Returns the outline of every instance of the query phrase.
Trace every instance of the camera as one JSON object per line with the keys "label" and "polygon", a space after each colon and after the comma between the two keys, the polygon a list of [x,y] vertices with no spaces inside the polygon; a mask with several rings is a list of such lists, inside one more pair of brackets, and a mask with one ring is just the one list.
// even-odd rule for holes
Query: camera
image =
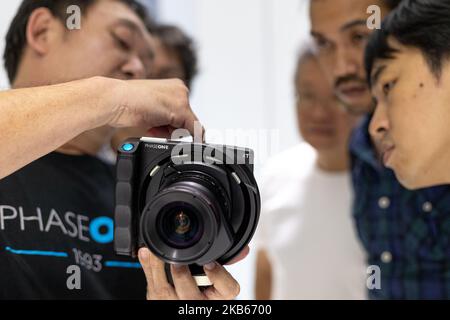
{"label": "camera", "polygon": [[235,258],[250,241],[256,229],[260,211],[260,196],[257,184],[253,174],[254,153],[252,149],[154,138],[133,138],[123,142],[118,151],[116,183],[114,241],[115,252],[120,255],[137,256],[137,252],[140,247],[146,246],[159,258],[166,262],[166,271],[169,264],[188,264],[194,277],[199,285],[207,285],[202,283],[203,265],[213,261],[224,264]]}

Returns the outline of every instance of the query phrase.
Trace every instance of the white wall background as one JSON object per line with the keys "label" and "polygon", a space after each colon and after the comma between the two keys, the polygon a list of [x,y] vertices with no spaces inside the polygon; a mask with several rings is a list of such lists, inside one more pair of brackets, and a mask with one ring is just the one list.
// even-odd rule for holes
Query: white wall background
{"label": "white wall background", "polygon": [[[267,150],[260,150],[260,159],[264,159],[268,153],[293,145],[298,140],[295,121],[292,80],[297,53],[301,43],[305,40],[309,31],[309,24],[306,13],[306,0],[248,0],[244,1],[234,0],[158,0],[157,14],[162,22],[174,23],[184,28],[198,42],[200,61],[200,74],[194,86],[192,100],[193,107],[208,129],[226,130],[234,128],[252,130],[278,130],[280,144]],[[229,137],[222,141],[216,141],[232,144],[240,140]],[[256,145],[249,145],[258,151],[265,145],[259,141]],[[260,166],[255,169],[259,172]]]}
{"label": "white wall background", "polygon": [[4,39],[10,23],[21,1],[17,0],[9,0],[7,1],[2,1],[0,5],[0,51],[1,61],[0,66],[1,64],[0,71],[0,90],[2,89],[9,88],[9,83],[7,79],[6,73],[4,72],[3,65],[4,40]]}
{"label": "white wall background", "polygon": [[[198,43],[201,72],[193,88],[192,105],[199,117],[208,129],[216,129],[223,133],[224,137],[214,136],[207,136],[210,142],[246,145],[255,149],[257,158],[256,173],[259,174],[261,168],[260,164],[269,154],[291,146],[298,141],[294,111],[293,75],[297,52],[307,37],[309,26],[305,0],[160,0],[156,2],[157,14],[162,22],[177,24],[185,29]],[[241,299],[253,299],[254,252],[246,260],[229,269],[241,284]],[[1,1],[0,10],[0,52],[3,53],[3,36],[21,0]],[[245,132],[267,134],[269,130],[277,130],[279,137],[279,145],[267,147],[265,141],[255,143],[245,137]],[[0,67],[0,88],[6,88],[8,84],[5,73]],[[225,136],[227,129],[242,129],[242,134]]]}

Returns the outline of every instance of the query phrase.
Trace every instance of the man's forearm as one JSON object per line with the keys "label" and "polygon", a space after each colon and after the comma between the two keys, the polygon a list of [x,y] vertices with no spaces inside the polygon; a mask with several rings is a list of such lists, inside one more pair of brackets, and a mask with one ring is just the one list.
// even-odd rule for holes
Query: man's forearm
{"label": "man's forearm", "polygon": [[99,78],[93,78],[52,86],[21,89],[0,92],[0,144],[2,148],[0,155],[0,179],[8,175],[44,155],[56,149],[78,135],[87,130],[107,124],[113,113],[114,105],[108,110],[108,92],[115,92],[113,87],[118,80]]}

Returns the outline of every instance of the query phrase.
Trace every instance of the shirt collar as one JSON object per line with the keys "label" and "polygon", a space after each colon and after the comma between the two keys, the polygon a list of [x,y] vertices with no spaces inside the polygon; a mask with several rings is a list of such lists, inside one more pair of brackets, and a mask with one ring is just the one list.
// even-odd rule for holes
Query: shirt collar
{"label": "shirt collar", "polygon": [[371,140],[369,133],[369,125],[373,114],[368,114],[370,115],[365,116],[361,122],[356,128],[353,132],[350,143],[350,150],[353,155],[357,158],[371,165],[374,169],[382,171],[383,167],[376,155],[374,146]]}

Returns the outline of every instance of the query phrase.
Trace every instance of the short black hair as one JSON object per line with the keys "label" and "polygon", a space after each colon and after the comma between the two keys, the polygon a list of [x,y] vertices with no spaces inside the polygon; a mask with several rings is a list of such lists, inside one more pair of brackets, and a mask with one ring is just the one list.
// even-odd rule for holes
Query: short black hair
{"label": "short black hair", "polygon": [[[391,10],[395,9],[402,0],[381,0],[387,7],[390,11]],[[358,0],[354,0],[352,1],[356,1]],[[310,0],[312,1],[314,0]]]}
{"label": "short black hair", "polygon": [[169,25],[157,25],[153,34],[161,41],[164,46],[173,51],[179,56],[184,70],[186,87],[190,88],[194,79],[198,72],[198,61],[196,45],[191,37],[190,37],[177,26]]}
{"label": "short black hair", "polygon": [[383,1],[387,7],[391,10],[395,9],[400,3],[400,2],[404,0],[383,0]]}
{"label": "short black hair", "polygon": [[[32,13],[37,9],[42,7],[47,8],[51,11],[54,16],[64,21],[67,16],[66,9],[72,5],[80,6],[81,12],[85,13],[97,0],[23,0],[11,24],[6,36],[6,43],[4,53],[4,65],[8,75],[9,80],[12,84],[16,76],[26,43],[26,30],[29,19]],[[146,7],[136,0],[116,0],[128,5],[145,23],[148,29],[154,29],[154,24],[147,12]]]}
{"label": "short black hair", "polygon": [[381,29],[374,31],[369,40],[365,53],[365,67],[369,84],[372,85],[370,77],[374,63],[378,59],[392,59],[397,51],[389,45],[388,41],[390,37],[394,39],[403,45],[418,48],[422,53],[432,73],[439,78],[444,60],[450,58],[450,1],[440,0],[403,0],[397,8],[389,14],[382,24]]}

